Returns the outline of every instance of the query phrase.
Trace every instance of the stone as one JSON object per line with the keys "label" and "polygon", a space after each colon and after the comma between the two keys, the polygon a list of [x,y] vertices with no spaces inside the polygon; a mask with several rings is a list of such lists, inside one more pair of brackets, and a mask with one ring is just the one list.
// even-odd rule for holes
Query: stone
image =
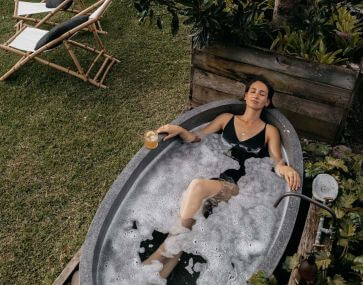
{"label": "stone", "polygon": [[343,158],[348,154],[352,153],[352,149],[344,145],[338,145],[334,147],[333,146],[332,154],[334,157],[339,158]]}

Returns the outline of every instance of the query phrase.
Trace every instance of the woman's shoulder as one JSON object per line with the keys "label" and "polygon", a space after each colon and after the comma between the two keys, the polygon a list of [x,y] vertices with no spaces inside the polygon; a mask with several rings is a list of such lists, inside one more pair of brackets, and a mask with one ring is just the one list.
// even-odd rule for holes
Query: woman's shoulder
{"label": "woman's shoulder", "polygon": [[217,118],[229,119],[233,116],[235,115],[231,113],[222,113],[218,115]]}
{"label": "woman's shoulder", "polygon": [[219,115],[215,118],[221,123],[222,129],[224,129],[224,128],[234,115],[235,114],[229,113],[223,113]]}
{"label": "woman's shoulder", "polygon": [[266,123],[266,135],[268,138],[271,137],[275,137],[280,135],[279,132],[279,130],[274,126],[272,124]]}

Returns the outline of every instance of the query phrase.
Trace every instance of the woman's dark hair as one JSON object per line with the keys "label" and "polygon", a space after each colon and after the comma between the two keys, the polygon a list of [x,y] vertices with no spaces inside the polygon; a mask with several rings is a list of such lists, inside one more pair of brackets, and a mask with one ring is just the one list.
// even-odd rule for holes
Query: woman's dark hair
{"label": "woman's dark hair", "polygon": [[248,91],[250,87],[254,82],[259,81],[265,84],[268,90],[268,98],[270,101],[269,106],[268,104],[267,108],[274,108],[272,101],[273,96],[274,94],[274,90],[270,82],[265,78],[261,76],[255,76],[251,78],[246,85],[245,90],[245,92],[249,92]]}

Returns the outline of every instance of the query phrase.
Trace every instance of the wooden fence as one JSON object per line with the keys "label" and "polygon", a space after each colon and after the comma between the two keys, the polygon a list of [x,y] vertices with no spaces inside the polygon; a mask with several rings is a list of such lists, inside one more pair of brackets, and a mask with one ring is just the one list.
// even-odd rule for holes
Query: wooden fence
{"label": "wooden fence", "polygon": [[335,142],[344,128],[344,124],[354,96],[358,91],[359,76],[359,71],[336,66],[309,62],[295,58],[278,55],[269,51],[247,48],[236,48],[214,47],[201,50],[194,50],[192,56],[190,95],[191,106],[193,107],[216,100],[231,98],[242,99],[246,82],[254,75],[262,75],[270,81],[275,89],[274,104],[291,122],[299,134],[305,137],[330,142]]}

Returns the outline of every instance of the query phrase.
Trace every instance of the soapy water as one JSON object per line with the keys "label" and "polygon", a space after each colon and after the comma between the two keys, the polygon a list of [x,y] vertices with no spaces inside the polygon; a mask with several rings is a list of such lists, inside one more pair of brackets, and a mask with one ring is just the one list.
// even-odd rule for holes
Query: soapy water
{"label": "soapy water", "polygon": [[[143,265],[138,254],[145,252],[145,248],[139,246],[141,242],[152,238],[152,234],[155,230],[164,233],[175,233],[166,240],[167,256],[182,251],[200,256],[206,260],[206,264],[198,263],[193,264],[193,260],[189,260],[186,269],[189,273],[200,272],[197,284],[246,284],[246,280],[257,270],[275,237],[282,220],[282,207],[273,208],[273,203],[286,189],[286,183],[272,171],[273,164],[270,158],[252,158],[245,161],[246,173],[238,182],[240,193],[226,202],[220,202],[207,219],[200,212],[196,217],[196,222],[191,231],[180,226],[179,213],[182,194],[193,178],[207,178],[218,177],[220,173],[229,168],[239,168],[238,162],[223,154],[231,147],[218,133],[205,137],[202,142],[193,144],[183,144],[179,142],[169,148],[148,166],[132,187],[117,211],[106,235],[100,254],[97,284],[131,284],[135,285],[150,284],[166,284],[166,279],[162,279],[158,273],[162,268],[162,263],[155,261],[149,265]],[[136,222],[137,228],[133,227]]]}

